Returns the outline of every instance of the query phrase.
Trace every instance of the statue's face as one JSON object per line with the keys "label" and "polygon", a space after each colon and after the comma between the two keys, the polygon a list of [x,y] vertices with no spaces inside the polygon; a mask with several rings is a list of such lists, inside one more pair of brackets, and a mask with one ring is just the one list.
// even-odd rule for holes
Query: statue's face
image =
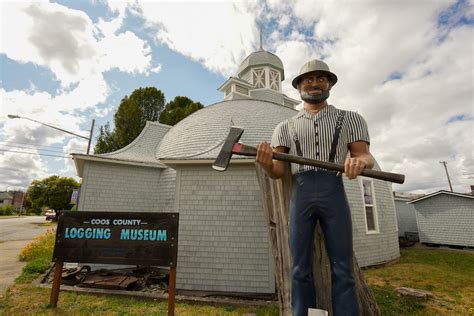
{"label": "statue's face", "polygon": [[329,92],[331,88],[331,83],[326,73],[319,71],[315,71],[317,72],[312,72],[305,75],[301,78],[298,85],[298,89],[300,93],[301,97],[304,101],[309,103],[316,104],[320,103],[326,100],[329,96]]}

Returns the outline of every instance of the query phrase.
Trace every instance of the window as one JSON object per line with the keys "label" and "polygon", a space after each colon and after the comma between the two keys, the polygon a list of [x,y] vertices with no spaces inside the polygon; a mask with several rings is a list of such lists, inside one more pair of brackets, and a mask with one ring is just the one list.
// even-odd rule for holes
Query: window
{"label": "window", "polygon": [[366,229],[367,233],[375,233],[379,232],[379,229],[377,213],[375,199],[374,189],[373,185],[373,181],[370,179],[361,178],[362,191],[365,214]]}
{"label": "window", "polygon": [[279,91],[280,86],[279,83],[279,74],[277,71],[271,70],[270,71],[270,88],[275,90]]}
{"label": "window", "polygon": [[263,68],[258,68],[253,70],[253,83],[256,89],[257,88],[263,88],[266,86],[265,77],[265,72]]}

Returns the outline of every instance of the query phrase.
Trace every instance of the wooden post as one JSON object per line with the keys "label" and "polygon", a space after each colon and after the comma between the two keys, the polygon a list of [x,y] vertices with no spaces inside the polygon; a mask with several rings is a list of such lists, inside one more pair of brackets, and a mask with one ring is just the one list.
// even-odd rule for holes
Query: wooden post
{"label": "wooden post", "polygon": [[[287,316],[292,316],[291,301],[291,260],[288,235],[289,203],[291,192],[291,176],[288,167],[286,175],[282,179],[276,180],[270,179],[262,168],[256,163],[257,176],[261,190],[263,206],[267,220],[268,227],[275,267],[275,274],[278,291],[279,304],[280,308],[280,315]],[[316,230],[314,248],[314,255],[313,270],[317,300],[317,308],[327,310],[332,316],[331,279],[330,263],[327,254],[323,235],[320,227],[318,223]],[[361,315],[376,316],[380,315],[380,312],[375,301],[373,294],[365,281],[356,260],[355,255],[353,259],[354,265],[354,271],[356,287]]]}
{"label": "wooden post", "polygon": [[265,172],[260,166],[256,164],[257,175],[261,191],[263,205],[268,227],[270,240],[272,248],[272,253],[274,258],[275,274],[280,311],[280,315],[285,316],[292,316],[291,299],[291,257],[289,247],[288,222],[289,218],[288,205],[290,197],[291,187],[291,177],[288,172],[282,180],[273,180],[268,177]]}
{"label": "wooden post", "polygon": [[55,307],[57,307],[57,304],[60,290],[61,280],[63,265],[63,261],[56,259],[55,264],[54,276],[52,286],[50,300],[50,306]]}
{"label": "wooden post", "polygon": [[176,285],[176,266],[170,268],[169,282],[168,297],[168,316],[174,316],[175,306]]}

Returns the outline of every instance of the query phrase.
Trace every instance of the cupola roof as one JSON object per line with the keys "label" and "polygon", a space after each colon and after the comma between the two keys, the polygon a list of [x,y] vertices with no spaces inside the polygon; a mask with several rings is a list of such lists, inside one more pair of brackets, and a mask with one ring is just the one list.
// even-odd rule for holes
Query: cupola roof
{"label": "cupola roof", "polygon": [[262,49],[252,53],[243,60],[238,69],[238,74],[239,76],[247,70],[252,67],[267,65],[272,66],[280,70],[281,74],[281,81],[285,80],[284,79],[284,71],[283,64],[280,58],[276,55]]}

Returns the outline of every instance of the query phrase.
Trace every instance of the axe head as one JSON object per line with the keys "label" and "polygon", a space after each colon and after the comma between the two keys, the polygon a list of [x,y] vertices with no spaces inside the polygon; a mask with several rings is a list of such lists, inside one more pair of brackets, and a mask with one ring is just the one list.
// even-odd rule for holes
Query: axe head
{"label": "axe head", "polygon": [[212,167],[216,170],[221,172],[226,170],[230,162],[233,153],[232,150],[234,144],[238,142],[242,135],[244,131],[244,129],[240,127],[232,126],[229,133],[225,140],[220,152],[214,163]]}

